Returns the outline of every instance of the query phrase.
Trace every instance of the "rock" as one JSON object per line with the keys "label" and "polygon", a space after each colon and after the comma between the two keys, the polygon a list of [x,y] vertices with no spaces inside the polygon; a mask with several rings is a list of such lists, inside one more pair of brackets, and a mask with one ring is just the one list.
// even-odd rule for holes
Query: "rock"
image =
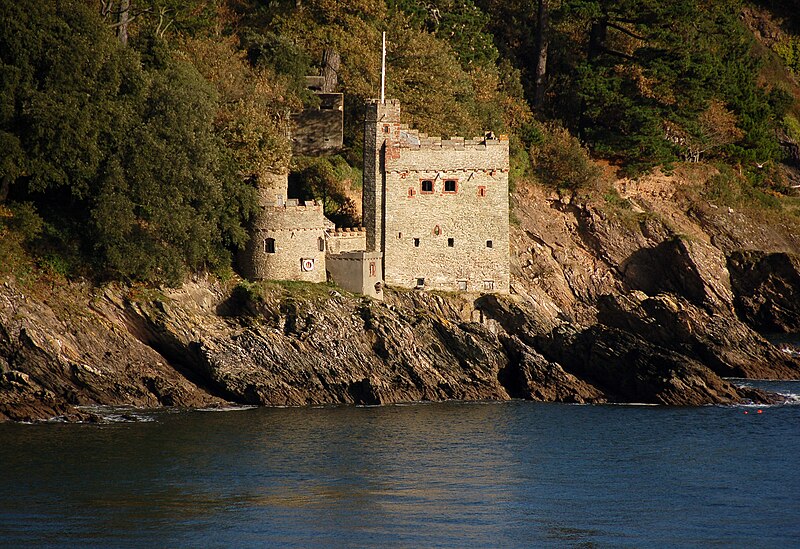
{"label": "rock", "polygon": [[706,243],[677,237],[661,243],[655,247],[642,249],[634,254],[624,262],[621,268],[625,281],[630,288],[643,291],[651,296],[660,293],[674,293],[684,297],[694,304],[712,311],[727,313],[733,311],[733,293],[731,288],[725,255],[718,249]]}
{"label": "rock", "polygon": [[555,331],[547,337],[540,338],[540,347],[545,356],[560,363],[567,371],[585,380],[602,391],[610,401],[676,405],[701,405],[715,403],[733,404],[753,400],[762,401],[771,399],[768,395],[741,389],[720,378],[700,362],[665,348],[653,344],[625,331],[601,325],[596,325],[580,331],[570,327]]}
{"label": "rock", "polygon": [[605,325],[643,336],[649,342],[682,354],[690,359],[703,363],[720,376],[768,379],[800,379],[800,361],[782,353],[732,314],[712,314],[689,302],[686,298],[671,294],[660,294],[650,297],[642,292],[631,292],[620,296],[606,295],[598,301],[598,320]]}
{"label": "rock", "polygon": [[740,317],[753,328],[763,333],[800,333],[800,255],[785,253],[771,253],[752,251],[739,251],[731,253],[728,257],[728,266],[735,298],[735,308]]}

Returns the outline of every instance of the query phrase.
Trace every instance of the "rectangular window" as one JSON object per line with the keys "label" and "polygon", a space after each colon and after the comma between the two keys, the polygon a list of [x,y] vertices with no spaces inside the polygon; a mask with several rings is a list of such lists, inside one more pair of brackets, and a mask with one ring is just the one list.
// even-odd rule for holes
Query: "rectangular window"
{"label": "rectangular window", "polygon": [[423,278],[417,278],[416,281],[416,286],[419,287],[423,287],[425,283],[425,279]]}
{"label": "rectangular window", "polygon": [[275,239],[271,238],[267,238],[264,242],[264,248],[265,252],[271,254],[275,253],[276,250],[275,245]]}
{"label": "rectangular window", "polygon": [[413,240],[415,248],[420,246],[420,240],[419,238],[415,238]]}
{"label": "rectangular window", "polygon": [[434,184],[433,180],[422,180],[421,183],[421,192],[426,194],[430,194],[434,192]]}
{"label": "rectangular window", "polygon": [[457,191],[457,181],[455,180],[450,179],[444,181],[444,192],[447,193],[456,193]]}
{"label": "rectangular window", "polygon": [[371,277],[375,277],[376,275],[376,263],[374,262],[370,262],[369,267],[369,276]]}
{"label": "rectangular window", "polygon": [[479,186],[478,189],[478,196],[481,197],[485,197],[486,195],[486,187],[484,186]]}
{"label": "rectangular window", "polygon": [[448,247],[454,247],[454,238],[448,238],[448,239],[447,243]]}
{"label": "rectangular window", "polygon": [[390,129],[389,125],[383,125],[383,133],[389,133],[389,129]]}
{"label": "rectangular window", "polygon": [[325,250],[325,241],[323,237],[319,237],[318,240],[318,248],[320,252],[324,252]]}
{"label": "rectangular window", "polygon": [[467,281],[465,280],[460,280],[458,281],[457,282],[459,291],[466,291],[467,289]]}
{"label": "rectangular window", "polygon": [[493,241],[491,240],[487,240],[486,243],[486,247],[489,248],[493,248]]}
{"label": "rectangular window", "polygon": [[484,290],[489,291],[494,290],[494,281],[492,280],[485,280],[484,283]]}
{"label": "rectangular window", "polygon": [[399,239],[403,238],[402,237],[402,232],[398,232],[397,237]]}

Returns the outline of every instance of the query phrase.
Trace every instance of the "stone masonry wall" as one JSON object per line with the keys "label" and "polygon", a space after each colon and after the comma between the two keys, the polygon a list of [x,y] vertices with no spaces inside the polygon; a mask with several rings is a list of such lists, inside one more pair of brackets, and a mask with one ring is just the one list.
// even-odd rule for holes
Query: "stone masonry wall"
{"label": "stone masonry wall", "polygon": [[338,254],[343,252],[358,251],[366,250],[366,231],[362,226],[361,228],[345,229],[338,228],[333,231],[328,231],[326,235],[327,241],[327,252],[330,254]]}
{"label": "stone masonry wall", "polygon": [[264,207],[254,222],[251,238],[240,262],[244,275],[252,280],[275,279],[298,280],[312,282],[326,282],[325,250],[325,228],[322,207],[312,201],[306,205],[294,205],[297,201],[290,200],[287,205],[281,206]]}
{"label": "stone masonry wall", "polygon": [[383,299],[381,263],[382,254],[377,252],[353,251],[334,255],[328,255],[326,259],[326,265],[332,279],[343,289],[354,293],[360,293],[379,300]]}
{"label": "stone masonry wall", "polygon": [[[508,141],[494,139],[465,141],[458,139],[441,142],[427,140],[425,136],[412,136],[408,139],[391,143],[386,149],[384,274],[386,284],[416,288],[423,279],[422,287],[456,291],[509,292],[508,159]],[[446,192],[445,181],[454,181],[454,192]],[[423,189],[422,181],[432,181],[431,192]]]}

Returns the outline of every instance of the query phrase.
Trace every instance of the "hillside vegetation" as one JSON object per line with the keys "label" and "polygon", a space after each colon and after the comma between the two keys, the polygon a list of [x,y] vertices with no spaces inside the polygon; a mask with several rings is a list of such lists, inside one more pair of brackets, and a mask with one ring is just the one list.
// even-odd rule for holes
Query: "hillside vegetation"
{"label": "hillside vegetation", "polygon": [[386,30],[389,39],[387,95],[400,99],[407,123],[429,134],[473,136],[486,129],[511,135],[513,184],[609,193],[597,161],[628,176],[686,161],[715,163],[721,174],[710,191],[743,207],[770,208],[792,216],[792,179],[800,167],[800,2],[728,1],[493,0],[183,0],[0,0],[0,273],[21,276],[34,267],[60,276],[178,284],[188,272],[230,273],[235,252],[247,241],[247,224],[255,209],[255,183],[267,172],[289,165],[288,114],[314,104],[316,98],[304,89],[304,76],[321,72],[323,50],[334,50],[342,57],[337,81],[346,98],[345,151],[332,159],[292,161],[307,194],[343,197],[325,207],[330,215],[353,219],[345,193],[328,192],[354,178],[361,161],[363,100],[380,94],[380,34]]}

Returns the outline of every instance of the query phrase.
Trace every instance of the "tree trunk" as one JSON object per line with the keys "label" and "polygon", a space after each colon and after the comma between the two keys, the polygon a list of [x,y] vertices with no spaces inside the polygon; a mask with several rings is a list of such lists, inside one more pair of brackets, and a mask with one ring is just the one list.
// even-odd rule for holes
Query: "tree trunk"
{"label": "tree trunk", "polygon": [[337,87],[338,81],[338,73],[341,61],[340,54],[334,49],[328,48],[323,51],[323,68],[322,72],[323,80],[322,93],[334,93]]}
{"label": "tree trunk", "polygon": [[535,69],[534,92],[533,105],[534,109],[539,108],[544,102],[546,86],[546,69],[548,53],[548,29],[549,11],[548,0],[538,0],[535,51]]}
{"label": "tree trunk", "polygon": [[117,36],[119,40],[123,45],[127,45],[128,37],[128,29],[130,6],[130,0],[120,0],[119,5],[118,19]]}

